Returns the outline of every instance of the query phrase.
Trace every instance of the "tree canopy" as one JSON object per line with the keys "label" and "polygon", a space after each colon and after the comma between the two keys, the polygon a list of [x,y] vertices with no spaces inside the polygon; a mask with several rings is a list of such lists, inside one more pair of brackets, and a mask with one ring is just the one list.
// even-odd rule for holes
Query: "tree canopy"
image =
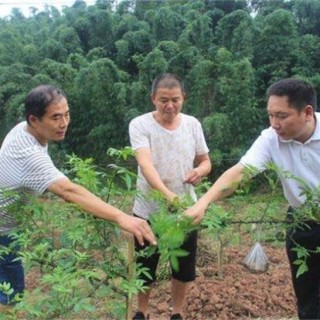
{"label": "tree canopy", "polygon": [[216,174],[237,161],[268,121],[265,109],[265,91],[272,82],[281,78],[294,77],[310,81],[320,91],[320,4],[318,0],[196,0],[125,0],[118,2],[111,0],[97,0],[95,4],[88,6],[84,1],[76,0],[71,7],[65,7],[61,12],[53,6],[48,6],[41,12],[31,6],[30,16],[26,17],[16,7],[8,17],[0,19],[0,104],[1,140],[11,127],[23,118],[23,99],[29,90],[41,83],[53,84],[64,90],[68,97],[72,120],[69,133],[65,141],[60,147],[67,153],[73,152],[82,157],[91,157],[101,163],[105,163],[106,151],[109,147],[119,148],[128,145],[128,123],[135,116],[153,110],[150,98],[151,83],[154,77],[163,72],[177,73],[185,82],[188,95],[183,111],[198,118],[203,125],[212,158],[217,167]]}

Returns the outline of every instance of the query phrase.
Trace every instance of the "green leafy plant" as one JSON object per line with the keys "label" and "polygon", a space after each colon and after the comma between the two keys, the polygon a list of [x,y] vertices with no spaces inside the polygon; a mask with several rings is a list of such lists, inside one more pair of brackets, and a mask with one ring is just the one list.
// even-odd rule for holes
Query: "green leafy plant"
{"label": "green leafy plant", "polygon": [[[73,314],[79,314],[90,319],[90,313],[96,316],[101,312],[108,315],[110,319],[121,319],[128,315],[128,299],[146,289],[138,277],[141,273],[148,275],[148,270],[138,265],[135,274],[129,271],[135,261],[129,261],[127,251],[127,243],[116,226],[86,213],[73,204],[66,203],[47,193],[42,199],[30,198],[28,204],[19,203],[13,208],[22,228],[10,234],[21,248],[20,256],[28,274],[34,274],[34,285],[26,290],[23,298],[13,309],[9,316],[14,319],[18,312],[23,312],[25,320],[37,318],[45,319],[68,318]],[[220,243],[218,255],[219,273],[222,277],[223,248],[235,238],[239,236],[240,229],[234,229],[238,225],[270,224],[274,221],[283,227],[303,226],[305,219],[318,219],[316,208],[319,191],[310,189],[303,182],[301,189],[307,200],[305,205],[298,210],[293,223],[287,224],[278,217],[279,207],[274,204],[276,194],[279,193],[277,175],[266,174],[266,180],[269,187],[269,198],[263,202],[263,208],[258,202],[247,203],[251,192],[248,188],[227,200],[225,205],[212,204],[200,225],[196,226],[184,215],[185,209],[192,205],[193,201],[187,197],[168,202],[156,192],[153,197],[159,204],[159,209],[151,218],[151,225],[158,239],[158,249],[161,255],[160,263],[165,264],[169,260],[174,268],[179,268],[178,258],[187,255],[180,247],[188,233],[196,228],[202,230]],[[123,152],[114,150],[110,151],[109,156],[115,156],[115,162],[105,170],[98,168],[92,159],[83,160],[73,155],[68,158],[66,172],[79,183],[96,192],[100,197],[118,207],[129,208],[136,193],[133,187],[137,176],[118,163],[132,156],[131,150],[127,149]],[[307,271],[307,259],[310,251],[298,246],[294,249],[299,257],[295,263],[299,266],[297,277]],[[205,192],[211,185],[205,180],[202,186],[197,187],[199,194]],[[8,284],[2,283],[0,289],[8,295],[13,291]],[[151,254],[155,248],[151,247],[141,254]],[[237,215],[240,204],[242,216]],[[7,249],[1,249],[3,254]],[[275,172],[275,167],[270,171]],[[244,231],[250,233],[250,229]]]}
{"label": "green leafy plant", "polygon": [[[143,288],[142,283],[135,278],[130,278],[128,274],[128,260],[125,252],[127,243],[123,239],[120,232],[116,226],[106,221],[97,218],[80,210],[77,206],[65,202],[47,193],[41,200],[31,196],[27,204],[23,205],[20,203],[14,207],[21,228],[11,234],[15,241],[21,248],[20,256],[27,272],[36,274],[34,288],[26,290],[23,300],[13,308],[24,313],[27,320],[36,317],[43,319],[51,319],[65,317],[70,313],[85,314],[97,313],[97,301],[103,304],[102,310],[111,317],[122,318],[126,311],[126,296],[131,296]],[[94,163],[93,159],[82,159],[72,154],[68,159],[66,171],[70,177],[78,183],[85,186],[103,199],[110,202],[118,207],[127,207],[135,192],[132,187],[135,174],[129,174],[127,170],[116,163],[105,171],[98,168]],[[13,290],[3,283],[1,289],[9,294]],[[116,177],[123,178],[126,183],[120,184],[113,182]],[[120,150],[117,155],[121,154]]]}

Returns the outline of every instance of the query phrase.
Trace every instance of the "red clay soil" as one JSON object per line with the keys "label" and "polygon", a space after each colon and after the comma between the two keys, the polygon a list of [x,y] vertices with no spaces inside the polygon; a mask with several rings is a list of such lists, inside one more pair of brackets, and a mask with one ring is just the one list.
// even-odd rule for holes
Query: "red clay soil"
{"label": "red clay soil", "polygon": [[[284,247],[275,248],[271,246],[263,245],[269,261],[269,267],[266,272],[257,274],[252,272],[242,265],[242,261],[251,248],[247,246],[224,248],[223,280],[218,279],[218,269],[216,261],[209,256],[205,257],[201,251],[198,257],[198,276],[195,282],[191,286],[184,312],[184,320],[207,320],[258,319],[288,319],[296,317],[296,312],[295,299],[291,282],[291,277]],[[161,281],[152,293],[150,307],[150,320],[168,320],[170,312],[170,285],[168,281]]]}

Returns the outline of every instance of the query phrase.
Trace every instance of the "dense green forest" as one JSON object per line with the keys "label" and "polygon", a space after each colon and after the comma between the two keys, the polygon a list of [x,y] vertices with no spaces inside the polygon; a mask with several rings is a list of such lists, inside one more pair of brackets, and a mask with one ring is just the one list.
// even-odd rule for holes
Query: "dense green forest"
{"label": "dense green forest", "polygon": [[28,90],[41,83],[53,84],[64,90],[68,97],[72,120],[66,140],[54,149],[56,156],[61,151],[69,154],[73,152],[81,157],[93,157],[101,166],[107,162],[106,150],[110,147],[119,148],[129,145],[128,136],[128,123],[132,118],[153,108],[150,102],[150,90],[152,79],[161,72],[174,72],[184,79],[188,94],[183,112],[196,116],[202,123],[217,173],[237,161],[259,133],[268,123],[265,107],[265,91],[273,81],[287,77],[298,77],[311,81],[320,93],[320,0],[314,0],[188,0],[97,0],[95,5],[88,6],[84,1],[78,0],[70,7],[65,7],[61,12],[53,6],[47,6],[43,12],[31,7],[31,16],[25,17],[19,9],[13,9],[9,17],[0,19],[0,141],[12,126],[23,118],[23,100]]}

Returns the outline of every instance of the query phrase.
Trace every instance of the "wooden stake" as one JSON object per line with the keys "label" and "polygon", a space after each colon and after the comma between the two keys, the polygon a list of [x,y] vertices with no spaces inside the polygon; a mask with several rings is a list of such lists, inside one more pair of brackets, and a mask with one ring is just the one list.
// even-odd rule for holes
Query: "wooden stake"
{"label": "wooden stake", "polygon": [[[128,272],[129,282],[134,276],[134,240],[132,236],[130,236],[128,240]],[[126,320],[130,320],[132,319],[133,305],[133,296],[129,297],[129,295],[127,295],[126,304],[127,302],[127,311]]]}

